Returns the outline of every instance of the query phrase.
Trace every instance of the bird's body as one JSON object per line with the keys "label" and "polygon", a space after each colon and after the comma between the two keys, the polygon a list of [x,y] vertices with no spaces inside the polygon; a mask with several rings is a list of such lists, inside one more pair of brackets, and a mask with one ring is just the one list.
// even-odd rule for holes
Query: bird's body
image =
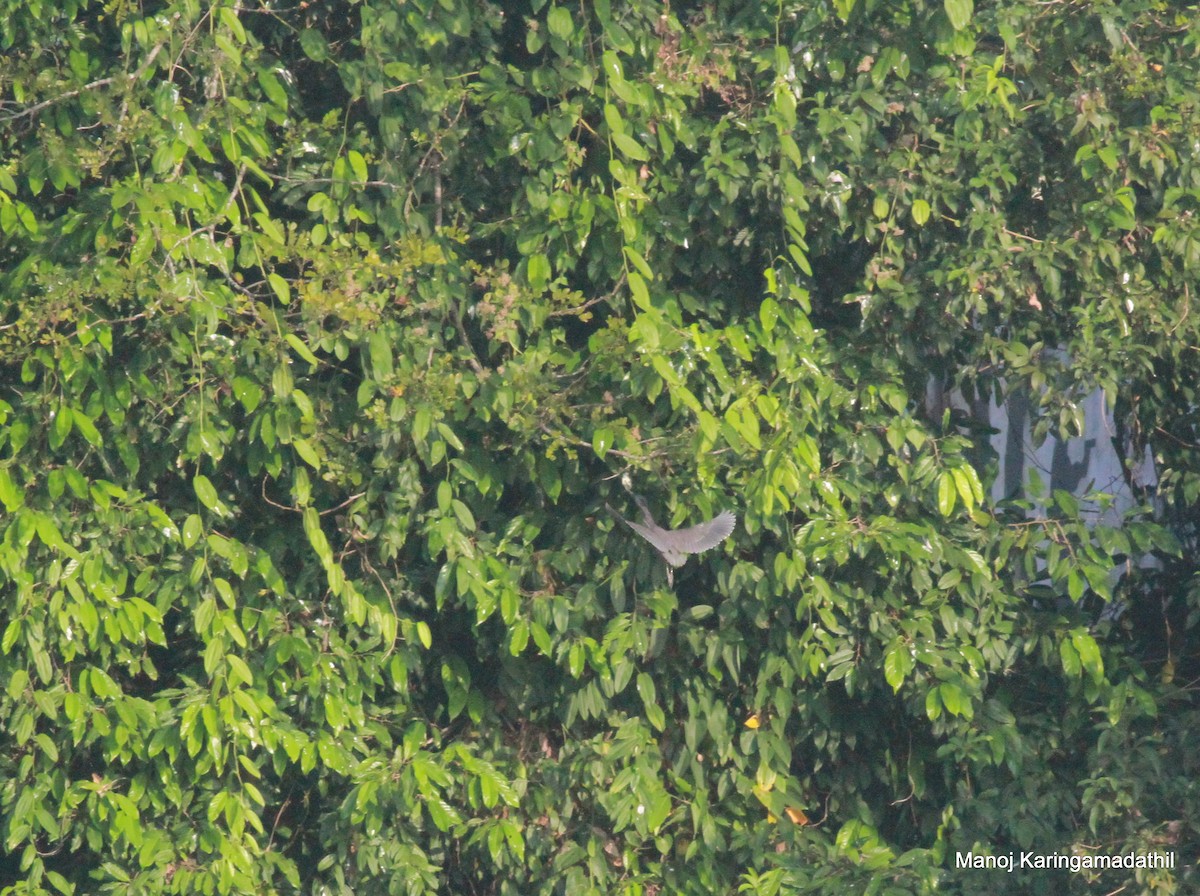
{"label": "bird's body", "polygon": [[611,513],[644,538],[660,553],[668,565],[668,581],[673,582],[672,567],[683,566],[689,555],[699,553],[715,547],[731,534],[736,524],[736,516],[730,511],[724,511],[708,521],[689,527],[672,530],[663,528],[655,522],[646,503],[641,497],[634,495],[634,499],[641,512],[643,522],[637,523],[627,519],[610,506],[606,505]]}

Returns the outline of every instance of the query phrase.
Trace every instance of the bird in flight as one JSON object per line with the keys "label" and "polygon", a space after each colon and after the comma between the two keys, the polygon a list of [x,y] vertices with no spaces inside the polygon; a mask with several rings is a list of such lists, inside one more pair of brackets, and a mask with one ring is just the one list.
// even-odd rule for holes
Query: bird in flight
{"label": "bird in flight", "polygon": [[667,564],[668,581],[673,587],[673,567],[680,567],[686,562],[688,555],[701,553],[718,545],[732,533],[736,522],[736,515],[727,509],[708,521],[692,526],[673,530],[663,528],[655,522],[644,499],[637,495],[632,495],[641,512],[642,522],[637,523],[625,518],[610,505],[605,504],[609,511],[646,540],[660,553]]}

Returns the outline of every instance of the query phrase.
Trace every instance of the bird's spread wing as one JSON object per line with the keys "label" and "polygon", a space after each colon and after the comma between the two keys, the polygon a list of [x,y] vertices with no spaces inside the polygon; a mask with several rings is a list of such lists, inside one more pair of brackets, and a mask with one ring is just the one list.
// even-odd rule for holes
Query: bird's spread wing
{"label": "bird's spread wing", "polygon": [[710,520],[693,526],[675,530],[667,530],[660,533],[663,546],[656,544],[670,565],[681,566],[686,560],[687,555],[700,553],[717,546],[731,534],[735,526],[736,516],[730,511],[724,511]]}
{"label": "bird's spread wing", "polygon": [[726,510],[710,520],[684,529],[675,530],[672,534],[687,538],[690,547],[686,549],[690,553],[698,553],[715,547],[732,534],[735,527],[736,517],[733,512]]}
{"label": "bird's spread wing", "polygon": [[695,554],[715,547],[732,533],[737,517],[730,511],[724,511],[712,519],[694,526],[673,530],[663,529],[654,522],[644,502],[635,497],[644,517],[645,524],[639,524],[626,519],[610,506],[606,505],[611,513],[653,545],[671,566],[682,566],[689,554]]}

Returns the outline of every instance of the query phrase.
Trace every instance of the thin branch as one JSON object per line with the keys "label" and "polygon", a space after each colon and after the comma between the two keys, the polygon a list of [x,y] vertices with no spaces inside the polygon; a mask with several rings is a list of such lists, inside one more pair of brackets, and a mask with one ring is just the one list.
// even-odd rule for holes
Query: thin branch
{"label": "thin branch", "polygon": [[[284,505],[274,501],[268,497],[265,489],[266,483],[266,478],[262,480],[261,493],[264,501],[275,508],[295,513],[299,513],[303,512],[300,507],[294,506]],[[324,516],[338,511],[366,494],[365,491],[352,495],[339,504],[335,506],[319,512],[319,516]]]}
{"label": "thin branch", "polygon": [[[36,104],[24,110],[0,117],[0,122],[14,121],[24,117],[33,118],[46,109],[58,103],[72,98],[86,92],[108,86],[119,80],[118,76],[112,76],[96,80],[78,88],[66,92]],[[150,52],[147,57],[135,72],[127,76],[128,83],[133,83],[141,76],[164,47],[164,43],[159,43]]]}

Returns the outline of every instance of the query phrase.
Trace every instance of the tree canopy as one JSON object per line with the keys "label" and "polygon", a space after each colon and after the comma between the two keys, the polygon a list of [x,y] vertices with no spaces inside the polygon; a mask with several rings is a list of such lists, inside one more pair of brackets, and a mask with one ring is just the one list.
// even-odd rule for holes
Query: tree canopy
{"label": "tree canopy", "polygon": [[[1200,256],[1200,7],[1154,0],[781,0],[777,4],[424,0],[0,2],[0,892],[9,893],[685,894],[1186,893],[1200,880],[1198,569],[1200,314],[1191,310]],[[1081,434],[1084,401],[1102,388],[1129,458],[1151,450],[1159,479],[1119,521],[1094,519],[1106,497],[1029,488],[995,500],[989,432],[964,406],[1019,393],[1029,401],[1037,440]],[[660,556],[604,510],[632,508],[623,477],[671,528],[736,512],[733,536],[668,577]],[[1174,853],[1174,869],[963,871],[956,855]],[[936,410],[925,399],[931,380],[962,401]]]}

